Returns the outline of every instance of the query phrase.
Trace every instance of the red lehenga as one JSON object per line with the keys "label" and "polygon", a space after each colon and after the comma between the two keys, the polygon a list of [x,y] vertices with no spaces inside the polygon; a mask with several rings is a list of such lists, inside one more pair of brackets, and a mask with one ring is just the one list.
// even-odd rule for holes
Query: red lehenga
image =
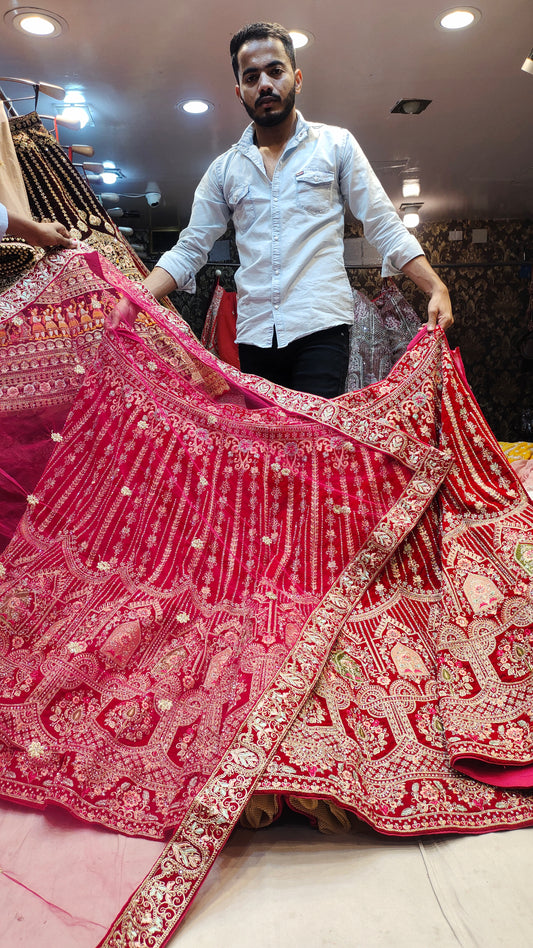
{"label": "red lehenga", "polygon": [[67,252],[39,265],[11,312],[25,320],[52,284],[57,297],[105,312],[120,292],[128,293],[148,318],[136,333],[123,329],[104,339],[90,365],[63,432],[50,432],[57,445],[1,563],[1,795],[38,808],[56,802],[81,818],[129,834],[168,840],[162,855],[103,939],[104,946],[161,946],[170,937],[253,794],[276,794],[303,810],[306,799],[325,800],[354,812],[381,832],[397,835],[486,831],[533,824],[532,640],[533,636],[533,506],[494,441],[440,334],[422,336],[383,382],[332,401],[289,391],[224,366],[201,348],[183,323],[96,254]]}

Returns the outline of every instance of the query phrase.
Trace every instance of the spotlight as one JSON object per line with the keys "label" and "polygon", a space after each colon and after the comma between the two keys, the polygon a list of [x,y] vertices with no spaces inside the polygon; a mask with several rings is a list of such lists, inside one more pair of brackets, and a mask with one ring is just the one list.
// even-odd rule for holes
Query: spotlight
{"label": "spotlight", "polygon": [[180,110],[190,114],[197,115],[202,114],[213,109],[213,105],[206,100],[194,99],[192,100],[183,100],[177,103],[176,107]]}
{"label": "spotlight", "polygon": [[158,186],[156,182],[148,182],[146,189],[145,195],[148,205],[152,207],[155,207],[159,205],[161,200],[161,193]]}
{"label": "spotlight", "polygon": [[18,6],[4,14],[4,20],[17,30],[35,37],[54,37],[68,31],[68,23],[64,18],[55,13],[43,9],[27,6],[22,6]]}
{"label": "spotlight", "polygon": [[436,27],[441,30],[448,31],[461,30],[469,27],[480,21],[481,13],[477,8],[469,7],[461,7],[449,9],[440,13],[435,21]]}
{"label": "spotlight", "polygon": [[315,37],[310,32],[299,29],[289,31],[293,44],[295,50],[303,48],[313,43]]}
{"label": "spotlight", "polygon": [[423,202],[419,203],[405,203],[400,206],[400,211],[403,211],[403,222],[408,229],[416,227],[420,223],[419,210],[423,205]]}

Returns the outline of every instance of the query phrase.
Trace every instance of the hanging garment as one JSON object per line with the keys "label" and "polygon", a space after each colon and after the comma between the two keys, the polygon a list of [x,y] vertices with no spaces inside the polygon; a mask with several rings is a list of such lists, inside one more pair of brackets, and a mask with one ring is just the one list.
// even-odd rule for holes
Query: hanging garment
{"label": "hanging garment", "polygon": [[393,365],[391,340],[381,313],[377,306],[358,290],[353,290],[354,306],[354,321],[350,329],[350,348],[348,369],[345,386],[345,392],[357,390],[381,380],[388,375]]}
{"label": "hanging garment", "polygon": [[56,802],[84,820],[156,840],[175,833],[100,945],[162,946],[184,915],[207,872],[253,794],[323,801],[356,813],[382,833],[400,835],[485,831],[533,824],[532,627],[533,509],[456,370],[442,333],[422,334],[383,383],[328,401],[243,375],[206,353],[182,323],[95,254],[62,253],[63,267],[30,287],[23,308],[37,306],[52,284],[66,306],[92,283],[95,310],[123,291],[158,328],[152,339],[122,328],[103,341],[85,376],[67,423],[1,564],[2,688],[0,694],[1,796],[39,808]]}
{"label": "hanging garment", "polygon": [[42,124],[37,113],[33,112],[8,120],[15,150],[22,172],[32,214],[37,220],[55,220],[64,225],[72,236],[84,241],[108,258],[123,272],[133,279],[147,275],[147,269],[131,248],[89,186],[86,180],[71,163],[62,147]]}
{"label": "hanging garment", "polygon": [[[19,163],[16,154],[6,113],[2,103],[0,105],[0,201],[7,209],[8,213],[14,213],[27,217],[32,217]],[[0,240],[0,288],[13,280],[13,276],[21,273],[33,262],[35,254],[34,250],[24,239],[8,236]]]}
{"label": "hanging garment", "polygon": [[345,386],[345,392],[353,391],[382,380],[388,375],[392,367],[405,352],[409,344],[419,331],[421,322],[414,310],[401,293],[393,279],[386,279],[381,294],[373,301],[357,290],[353,290],[354,306],[354,322],[350,331],[350,350],[348,371]]}
{"label": "hanging garment", "polygon": [[[54,279],[58,253],[36,252],[41,260],[38,278],[28,267],[34,250],[18,240],[10,244],[3,240],[2,274],[10,285],[0,297],[0,432],[0,550],[5,545],[24,509],[26,495],[32,491],[52,450],[51,432],[59,433],[83,378],[84,365],[92,360],[102,337],[104,309],[91,301],[94,278],[89,276],[85,287],[70,297],[68,287],[58,292]],[[21,166],[34,218],[59,220],[89,247],[95,247],[129,276],[138,279],[148,272],[115,226],[85,180],[71,163],[59,144],[42,125],[36,113],[10,119],[8,133]],[[23,308],[25,300],[30,299],[35,278],[41,280],[46,272],[50,281],[47,292],[39,297],[35,306]]]}
{"label": "hanging garment", "polygon": [[224,290],[218,278],[216,284],[206,317],[202,333],[201,342],[209,352],[236,368],[240,368],[238,347],[236,342],[237,298],[236,292]]}
{"label": "hanging garment", "polygon": [[420,319],[411,305],[405,298],[392,278],[388,278],[384,282],[382,293],[373,301],[381,314],[391,347],[393,364],[404,354],[410,342],[417,334],[421,325]]}

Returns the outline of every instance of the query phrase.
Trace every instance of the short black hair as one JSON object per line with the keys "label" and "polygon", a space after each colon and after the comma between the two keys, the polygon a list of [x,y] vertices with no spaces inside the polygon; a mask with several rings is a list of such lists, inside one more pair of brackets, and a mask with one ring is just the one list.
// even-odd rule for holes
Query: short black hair
{"label": "short black hair", "polygon": [[294,47],[292,39],[288,31],[282,26],[276,23],[262,22],[249,24],[244,27],[232,37],[230,44],[230,51],[232,66],[236,80],[239,82],[238,52],[245,43],[252,40],[272,38],[280,40],[284,47],[292,67],[295,71],[296,65]]}

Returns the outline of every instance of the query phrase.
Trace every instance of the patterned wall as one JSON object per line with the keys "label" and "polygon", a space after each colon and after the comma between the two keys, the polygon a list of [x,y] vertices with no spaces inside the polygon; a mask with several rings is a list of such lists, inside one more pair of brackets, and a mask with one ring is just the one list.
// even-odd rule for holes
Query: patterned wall
{"label": "patterned wall", "polygon": [[[422,224],[417,230],[417,235],[431,263],[435,266],[450,290],[457,322],[449,334],[450,345],[460,347],[471,387],[491,427],[500,440],[533,440],[533,363],[520,357],[518,346],[527,329],[527,312],[532,268],[527,263],[533,261],[533,221],[457,221],[453,220]],[[197,294],[174,293],[172,299],[176,306],[191,325],[196,334],[200,334],[215,282],[215,268],[222,270],[221,283],[227,289],[233,289],[234,266],[208,265],[199,273]],[[372,298],[379,294],[381,284],[379,268],[362,269],[349,270],[351,283]],[[406,278],[398,277],[398,284],[421,318],[425,318],[426,303],[424,295]],[[473,229],[487,229],[487,243],[472,243]],[[357,223],[347,224],[346,236],[360,236],[361,232]],[[463,232],[463,240],[449,241],[449,230]]]}

